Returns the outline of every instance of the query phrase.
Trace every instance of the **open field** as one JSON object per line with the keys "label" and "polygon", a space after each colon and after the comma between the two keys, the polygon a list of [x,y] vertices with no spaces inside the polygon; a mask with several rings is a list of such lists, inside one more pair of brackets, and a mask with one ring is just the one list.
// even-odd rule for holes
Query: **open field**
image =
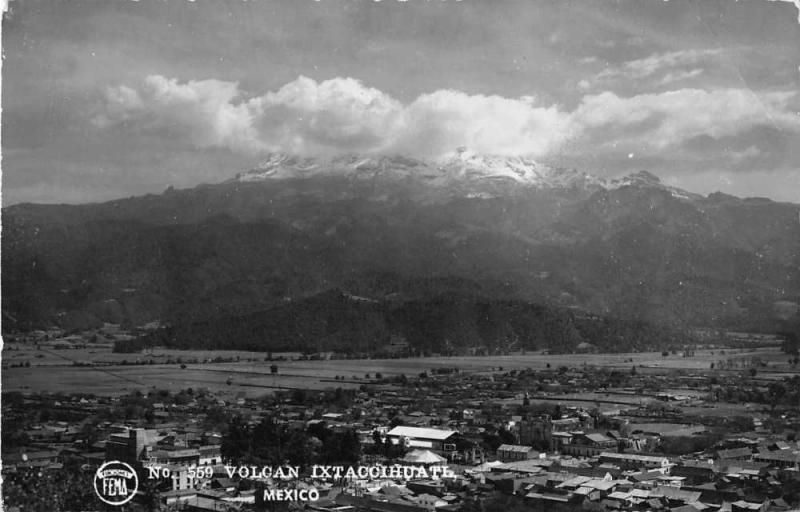
{"label": "open field", "polygon": [[[561,366],[579,368],[585,365],[628,370],[635,364],[639,371],[656,372],[709,370],[711,364],[723,359],[758,357],[769,366],[758,371],[761,378],[779,378],[794,370],[786,364],[786,356],[774,347],[743,351],[731,349],[698,350],[692,358],[679,355],[663,356],[659,353],[591,354],[572,354],[554,355],[530,353],[505,356],[447,357],[377,360],[297,360],[298,354],[272,354],[296,359],[272,362],[264,360],[265,354],[261,352],[227,351],[186,351],[155,349],[152,353],[128,354],[112,353],[110,347],[95,347],[65,350],[37,349],[29,345],[20,344],[3,351],[2,387],[4,391],[91,392],[98,394],[124,394],[136,389],[152,388],[177,390],[189,387],[203,387],[225,394],[260,396],[278,388],[299,388],[316,389],[357,386],[380,373],[384,376],[401,375],[414,376],[425,370],[455,367],[466,373],[486,373],[511,370],[557,368]],[[122,361],[130,362],[154,360],[155,364],[121,365]],[[628,402],[633,398],[615,395],[607,400]],[[216,358],[232,359],[230,363],[202,363]],[[278,365],[278,375],[270,374],[272,364]],[[604,397],[583,395],[583,399],[594,400]],[[12,367],[28,362],[31,367]],[[181,370],[179,359],[187,365]],[[89,364],[80,367],[74,363]],[[174,364],[164,364],[171,359]]]}
{"label": "open field", "polygon": [[[560,366],[579,367],[586,365],[613,368],[629,368],[634,365],[652,370],[667,369],[708,369],[711,364],[722,360],[757,357],[770,364],[770,369],[778,371],[787,370],[786,357],[777,347],[765,347],[757,349],[698,349],[693,357],[683,357],[680,353],[663,357],[660,352],[585,354],[544,354],[536,352],[519,353],[501,356],[464,356],[377,360],[349,360],[299,361],[299,353],[273,353],[274,358],[283,357],[290,360],[276,362],[282,365],[312,365],[317,369],[320,362],[325,366],[343,365],[342,368],[354,368],[371,367],[373,371],[396,372],[410,374],[437,367],[457,367],[463,370],[480,371],[490,371],[499,367],[506,369],[545,368],[549,363],[553,369]],[[263,363],[267,354],[263,352],[224,350],[182,350],[158,348],[138,353],[113,353],[110,345],[96,345],[85,348],[71,349],[35,348],[31,344],[13,343],[3,347],[3,365],[28,361],[34,366],[72,364],[72,362],[110,364],[123,361],[132,362],[153,360],[157,363],[163,363],[169,360],[205,360],[239,358],[240,362]]]}
{"label": "open field", "polygon": [[358,385],[345,382],[335,383],[321,381],[319,377],[278,375],[273,377],[267,373],[259,375],[225,371],[203,367],[181,369],[173,365],[149,365],[145,366],[87,367],[48,367],[14,368],[3,371],[2,387],[4,391],[46,392],[91,393],[98,395],[113,395],[126,394],[135,390],[164,389],[175,391],[188,388],[204,388],[221,395],[256,397],[268,394],[274,389],[289,388],[325,389],[331,387],[354,387]]}

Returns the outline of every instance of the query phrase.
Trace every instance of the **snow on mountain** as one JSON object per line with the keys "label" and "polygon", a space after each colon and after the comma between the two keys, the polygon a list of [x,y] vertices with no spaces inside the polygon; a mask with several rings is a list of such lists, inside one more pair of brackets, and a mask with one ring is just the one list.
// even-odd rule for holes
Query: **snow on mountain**
{"label": "snow on mountain", "polygon": [[524,156],[483,155],[462,147],[436,160],[427,161],[396,155],[347,155],[328,158],[301,157],[277,153],[271,154],[252,170],[237,175],[234,181],[247,182],[304,178],[317,175],[346,176],[355,179],[369,179],[377,177],[389,179],[417,178],[435,186],[457,187],[466,185],[469,189],[468,195],[477,197],[487,194],[474,190],[483,184],[551,188],[615,189],[627,186],[652,187],[667,189],[677,197],[684,196],[689,197],[685,191],[663,185],[658,177],[646,171],[642,171],[617,179],[609,180],[572,169],[548,166]]}
{"label": "snow on mountain", "polygon": [[663,184],[659,178],[651,173],[643,170],[620,178],[608,181],[606,185],[607,189],[615,189],[630,186],[643,187],[660,188],[669,191],[672,196],[681,199],[700,199],[702,196],[685,191],[685,190]]}
{"label": "snow on mountain", "polygon": [[251,170],[237,175],[235,180],[245,182],[262,181],[270,179],[280,179],[293,178],[312,175],[324,169],[321,162],[316,159],[308,157],[305,158],[278,153],[270,153],[268,158]]}

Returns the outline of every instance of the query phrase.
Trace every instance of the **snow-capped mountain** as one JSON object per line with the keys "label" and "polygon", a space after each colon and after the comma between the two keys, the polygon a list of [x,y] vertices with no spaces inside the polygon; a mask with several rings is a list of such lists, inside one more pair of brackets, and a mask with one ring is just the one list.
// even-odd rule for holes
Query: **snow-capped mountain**
{"label": "snow-capped mountain", "polygon": [[624,187],[645,187],[658,188],[669,191],[672,196],[679,199],[701,199],[702,195],[691,193],[679,188],[670,186],[663,184],[659,178],[650,172],[644,170],[616,179],[610,180],[605,182],[605,188],[610,189],[616,189]]}
{"label": "snow-capped mountain", "polygon": [[248,182],[275,179],[301,178],[316,175],[333,175],[363,177],[372,177],[376,174],[399,177],[411,176],[428,179],[440,184],[468,180],[506,180],[522,184],[546,187],[565,186],[584,181],[601,185],[603,180],[570,169],[554,168],[541,164],[530,158],[518,156],[481,155],[464,148],[459,149],[439,159],[426,161],[396,155],[384,156],[345,155],[327,159],[323,158],[300,157],[278,153],[271,154],[252,170],[237,175],[236,181]]}
{"label": "snow-capped mountain", "polygon": [[[3,315],[21,328],[60,325],[77,328],[104,322],[181,321],[239,314],[285,305],[285,298],[297,300],[333,289],[346,290],[348,303],[355,297],[400,301],[455,292],[501,301],[510,298],[622,318],[743,329],[795,316],[800,300],[800,228],[797,205],[715,194],[705,197],[674,188],[644,170],[618,179],[601,179],[579,171],[549,166],[529,158],[481,155],[462,148],[433,162],[397,156],[361,155],[313,158],[273,154],[251,171],[224,182],[101,203],[81,205],[16,205],[3,209]],[[458,322],[467,325],[475,315],[461,311]]]}
{"label": "snow-capped mountain", "polygon": [[603,189],[611,190],[626,186],[653,187],[668,189],[677,197],[694,197],[693,194],[662,184],[658,177],[644,170],[618,179],[606,179],[573,169],[546,165],[524,156],[483,155],[465,148],[458,149],[436,160],[420,160],[397,155],[349,155],[327,158],[301,157],[278,153],[270,154],[265,160],[249,171],[237,174],[233,181],[248,182],[308,178],[314,176],[336,176],[359,180],[375,179],[396,180],[416,179],[435,187],[447,187],[473,197],[477,194],[493,196],[498,187],[507,188],[531,187],[545,189],[577,188],[592,191]]}
{"label": "snow-capped mountain", "polygon": [[456,179],[482,179],[509,180],[519,184],[547,188],[553,188],[591,185],[604,186],[603,180],[572,169],[554,168],[540,163],[530,158],[522,156],[504,156],[479,154],[465,148],[460,148],[453,153],[439,160],[435,165],[444,173]]}

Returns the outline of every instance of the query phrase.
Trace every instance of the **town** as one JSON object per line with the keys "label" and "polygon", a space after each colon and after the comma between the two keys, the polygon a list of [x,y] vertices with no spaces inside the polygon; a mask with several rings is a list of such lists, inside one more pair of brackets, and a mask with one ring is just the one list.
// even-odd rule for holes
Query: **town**
{"label": "town", "polygon": [[[674,368],[695,356],[695,350],[657,355],[664,362],[638,365],[623,357],[616,366],[592,364],[519,366],[525,361],[549,361],[548,356],[519,356],[516,365],[475,368],[460,359],[438,358],[432,368],[428,357],[408,360],[423,370],[414,375],[398,374],[397,360],[353,361],[374,368],[384,364],[387,369],[362,376],[328,378],[321,389],[280,386],[254,394],[251,386],[237,388],[235,381],[212,389],[199,384],[179,389],[144,388],[118,393],[3,391],[3,493],[6,510],[103,510],[91,485],[95,470],[107,461],[121,461],[136,469],[139,483],[131,510],[284,510],[407,512],[502,510],[572,510],[789,511],[800,507],[800,379],[794,354],[771,348],[715,348],[719,362]],[[291,355],[260,362],[265,380],[293,366]],[[493,362],[492,358],[472,357],[476,362]]]}

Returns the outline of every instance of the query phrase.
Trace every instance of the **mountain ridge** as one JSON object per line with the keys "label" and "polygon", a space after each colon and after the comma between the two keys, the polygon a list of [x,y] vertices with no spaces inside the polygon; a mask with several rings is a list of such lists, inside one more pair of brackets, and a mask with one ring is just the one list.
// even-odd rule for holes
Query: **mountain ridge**
{"label": "mountain ridge", "polygon": [[548,168],[531,160],[475,155],[465,150],[451,155],[438,166],[405,157],[345,156],[328,168],[327,160],[274,155],[257,172],[280,171],[250,180],[239,179],[106,202],[81,205],[15,205],[3,209],[2,265],[4,330],[59,325],[75,328],[106,321],[138,324],[158,320],[173,324],[247,314],[334,289],[369,298],[397,297],[400,301],[437,296],[445,290],[497,300],[519,300],[594,314],[673,325],[774,329],[782,317],[795,315],[800,300],[800,226],[797,205],[714,194],[707,197],[667,186],[650,173],[640,172],[601,184],[579,171]]}
{"label": "mountain ridge", "polygon": [[677,196],[700,196],[680,189],[664,185],[659,178],[648,171],[643,170],[615,179],[605,179],[572,168],[554,167],[542,164],[529,157],[479,154],[463,147],[436,159],[415,159],[399,155],[369,155],[349,154],[329,158],[305,157],[282,153],[272,153],[262,162],[250,170],[238,173],[230,182],[257,182],[270,180],[301,179],[322,175],[370,179],[380,176],[386,178],[413,178],[424,179],[428,185],[443,187],[451,186],[458,182],[488,180],[508,180],[516,186],[547,188],[582,187],[591,190],[616,188],[633,185],[659,187],[672,191]]}

